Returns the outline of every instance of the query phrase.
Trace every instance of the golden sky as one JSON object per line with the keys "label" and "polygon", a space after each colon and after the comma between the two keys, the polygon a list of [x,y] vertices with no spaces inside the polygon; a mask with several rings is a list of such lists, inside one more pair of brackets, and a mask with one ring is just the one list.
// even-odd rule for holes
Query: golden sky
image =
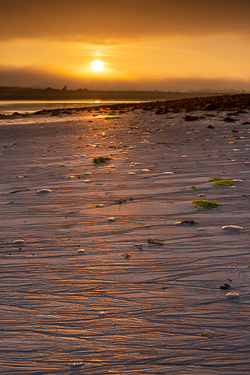
{"label": "golden sky", "polygon": [[[69,89],[78,88],[120,90],[126,89],[139,90],[176,90],[225,89],[250,90],[250,70],[249,66],[250,50],[250,0],[153,0],[117,0],[97,0],[93,1],[77,0],[23,0],[0,0],[1,17],[0,28],[0,85],[61,88],[66,84]],[[97,72],[93,70],[91,64],[95,60],[101,60],[104,64],[104,70]]]}

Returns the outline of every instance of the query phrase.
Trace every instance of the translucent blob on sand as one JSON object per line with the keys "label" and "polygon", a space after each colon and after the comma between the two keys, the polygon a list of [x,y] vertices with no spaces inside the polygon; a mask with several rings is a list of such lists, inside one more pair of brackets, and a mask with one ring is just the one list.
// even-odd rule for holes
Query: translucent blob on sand
{"label": "translucent blob on sand", "polygon": [[226,296],[228,299],[239,299],[240,297],[241,296],[237,293],[229,292],[231,293],[227,293]]}
{"label": "translucent blob on sand", "polygon": [[234,225],[225,225],[227,226],[223,226],[222,229],[229,232],[234,232],[238,231],[243,230],[243,227],[238,226]]}
{"label": "translucent blob on sand", "polygon": [[48,189],[41,189],[37,191],[37,195],[44,195],[48,194],[52,192],[52,190]]}
{"label": "translucent blob on sand", "polygon": [[85,249],[81,248],[83,249],[79,249],[78,252],[78,254],[83,255],[85,253]]}
{"label": "translucent blob on sand", "polygon": [[23,245],[25,241],[21,239],[17,239],[19,240],[14,240],[13,243],[15,245]]}

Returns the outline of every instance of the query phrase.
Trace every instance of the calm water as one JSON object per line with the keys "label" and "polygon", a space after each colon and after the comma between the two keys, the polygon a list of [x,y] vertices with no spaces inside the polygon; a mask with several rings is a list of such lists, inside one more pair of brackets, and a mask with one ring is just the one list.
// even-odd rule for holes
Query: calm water
{"label": "calm water", "polygon": [[[0,114],[11,114],[14,112],[25,113],[29,113],[44,109],[67,108],[78,107],[95,106],[103,104],[107,104],[126,103],[131,101],[125,100],[121,101],[117,100],[101,100],[99,101],[90,99],[88,100],[67,100],[59,101],[61,100],[53,101],[0,101]],[[132,103],[142,102],[142,100],[131,100]]]}

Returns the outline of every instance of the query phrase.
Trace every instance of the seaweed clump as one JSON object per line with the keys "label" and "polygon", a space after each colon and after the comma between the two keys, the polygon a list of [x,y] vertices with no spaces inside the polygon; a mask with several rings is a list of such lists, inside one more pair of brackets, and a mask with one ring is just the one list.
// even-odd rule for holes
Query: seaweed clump
{"label": "seaweed clump", "polygon": [[211,176],[212,177],[207,177],[208,182],[211,182],[213,186],[221,187],[226,185],[227,184],[231,186],[235,183],[234,182],[233,180],[222,180],[222,178],[221,177],[217,177]]}
{"label": "seaweed clump", "polygon": [[100,164],[106,162],[108,160],[112,160],[112,157],[96,157],[92,159],[93,163],[98,164]]}
{"label": "seaweed clump", "polygon": [[164,244],[163,241],[160,241],[148,238],[150,239],[147,240],[149,244],[163,245]]}
{"label": "seaweed clump", "polygon": [[210,209],[215,208],[219,205],[216,202],[207,200],[195,200],[191,202],[195,208],[199,209],[197,210],[206,209]]}

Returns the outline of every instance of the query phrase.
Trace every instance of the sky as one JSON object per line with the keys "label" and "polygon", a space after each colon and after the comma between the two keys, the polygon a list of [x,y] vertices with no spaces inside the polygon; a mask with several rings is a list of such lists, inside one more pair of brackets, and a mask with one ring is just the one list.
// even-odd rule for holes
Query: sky
{"label": "sky", "polygon": [[[151,90],[174,91],[207,90],[222,90],[229,89],[250,91],[250,0],[126,0],[97,0],[93,1],[77,0],[0,0],[1,17],[0,28],[0,86],[50,87],[61,88],[66,85],[68,89],[88,88],[90,90]],[[103,71],[94,71],[91,63],[97,59],[103,62]]]}

